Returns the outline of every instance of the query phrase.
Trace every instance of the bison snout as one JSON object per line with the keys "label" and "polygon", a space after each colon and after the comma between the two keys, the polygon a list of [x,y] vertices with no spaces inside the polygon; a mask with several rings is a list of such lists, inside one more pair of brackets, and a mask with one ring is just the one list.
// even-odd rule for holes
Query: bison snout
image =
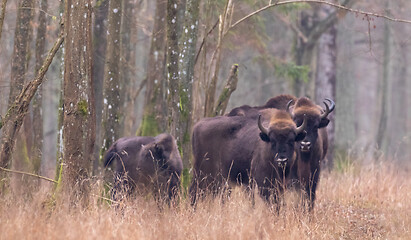
{"label": "bison snout", "polygon": [[281,157],[276,160],[276,161],[278,165],[279,166],[281,167],[286,165],[288,161],[288,158],[284,157]]}
{"label": "bison snout", "polygon": [[303,141],[299,144],[301,144],[301,147],[300,147],[303,152],[307,152],[310,151],[311,146],[311,142],[305,141]]}

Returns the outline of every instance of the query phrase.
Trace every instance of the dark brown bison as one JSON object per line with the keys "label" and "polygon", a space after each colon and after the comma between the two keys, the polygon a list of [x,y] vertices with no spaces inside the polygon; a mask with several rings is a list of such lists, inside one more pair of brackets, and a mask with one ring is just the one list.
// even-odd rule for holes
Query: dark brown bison
{"label": "dark brown bison", "polygon": [[328,115],[335,109],[335,103],[329,99],[324,100],[325,109],[315,103],[311,100],[305,97],[299,98],[289,95],[279,95],[268,100],[266,104],[262,106],[251,107],[246,105],[231,110],[228,116],[236,116],[237,114],[241,116],[246,116],[250,118],[256,118],[258,110],[270,108],[283,109],[290,112],[295,123],[299,126],[303,121],[305,115],[307,122],[305,129],[307,135],[300,143],[296,144],[296,148],[298,155],[296,164],[293,166],[291,174],[297,188],[305,191],[307,199],[309,200],[309,209],[311,210],[314,206],[316,188],[318,183],[321,169],[321,161],[325,158],[328,148],[328,140],[326,128],[329,122]]}
{"label": "dark brown bison", "polygon": [[324,100],[325,109],[323,109],[308,98],[298,98],[293,106],[289,106],[293,103],[291,101],[288,107],[292,113],[293,119],[297,124],[301,123],[305,115],[307,122],[306,131],[307,133],[305,138],[300,143],[296,145],[298,149],[298,161],[294,166],[292,172],[293,177],[296,181],[298,188],[305,191],[307,197],[309,202],[309,210],[313,209],[316,196],[316,190],[321,170],[321,161],[323,161],[327,153],[328,147],[328,137],[326,127],[329,123],[328,114],[334,110],[335,106],[334,102],[329,99]]}
{"label": "dark brown bison", "polygon": [[142,193],[152,192],[156,198],[169,200],[174,197],[178,191],[180,183],[180,175],[182,171],[182,161],[180,156],[174,139],[171,135],[164,133],[154,137],[125,137],[118,140],[109,148],[104,157],[104,164],[106,168],[115,161],[115,173],[114,186],[112,190],[112,198],[117,201],[122,193],[130,194],[134,191]]}
{"label": "dark brown bison", "polygon": [[264,127],[261,118],[260,114],[258,118],[258,126],[260,130],[260,137],[262,141],[258,141],[251,162],[251,176],[258,188],[260,195],[268,201],[270,200],[270,196],[273,196],[274,202],[277,202],[278,196],[282,191],[287,179],[288,180],[291,169],[294,164],[297,157],[297,154],[295,150],[295,142],[301,141],[305,137],[305,133],[304,129],[306,125],[306,121],[303,121],[298,128],[289,113],[283,110],[271,109],[266,109],[259,112],[268,113],[269,118],[265,118],[267,127]]}
{"label": "dark brown bison", "polygon": [[[222,116],[200,120],[193,128],[192,143],[194,159],[193,170],[193,179],[190,189],[193,204],[195,203],[197,196],[209,191],[213,193],[217,193],[231,183],[235,183],[248,185],[250,181],[251,162],[254,159],[255,170],[259,168],[260,164],[265,164],[268,162],[274,163],[276,167],[281,168],[286,167],[288,173],[295,158],[294,147],[294,142],[302,139],[305,135],[303,127],[297,128],[288,113],[283,110],[269,109],[259,111],[258,120],[243,116]],[[288,116],[290,127],[285,127],[284,120]],[[269,123],[267,127],[263,127],[263,122]],[[262,176],[257,174],[258,177]]]}

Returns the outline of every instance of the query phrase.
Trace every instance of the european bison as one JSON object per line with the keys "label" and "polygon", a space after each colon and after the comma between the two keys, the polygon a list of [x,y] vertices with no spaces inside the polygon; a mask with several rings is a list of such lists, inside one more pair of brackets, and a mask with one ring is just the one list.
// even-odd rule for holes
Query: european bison
{"label": "european bison", "polygon": [[296,144],[296,149],[298,154],[296,163],[292,169],[292,177],[298,189],[304,190],[309,201],[309,210],[313,209],[316,196],[315,195],[321,169],[321,161],[325,158],[328,148],[328,140],[326,128],[330,120],[326,117],[335,109],[335,103],[329,99],[324,100],[325,109],[315,103],[311,100],[305,97],[299,98],[289,95],[279,95],[268,100],[266,104],[262,106],[251,107],[246,105],[234,109],[227,115],[233,117],[237,115],[244,116],[254,119],[257,115],[257,112],[262,109],[273,108],[286,110],[291,113],[294,122],[298,125],[302,123],[305,115],[307,121],[306,132],[306,137],[300,143]]}
{"label": "european bison", "polygon": [[271,109],[267,109],[260,112],[269,112],[270,118],[266,119],[268,127],[264,127],[261,121],[261,114],[258,118],[258,126],[260,130],[260,137],[262,141],[258,142],[254,152],[251,164],[251,176],[258,188],[260,195],[268,201],[270,200],[270,196],[273,196],[274,203],[277,203],[278,196],[283,190],[283,186],[285,185],[290,173],[291,169],[294,164],[297,157],[297,154],[295,150],[295,142],[301,141],[305,136],[306,121],[301,122],[301,126],[297,127],[288,112],[281,110]]}
{"label": "european bison", "polygon": [[[329,99],[324,100],[325,109],[323,109],[307,98],[298,98],[293,106],[290,106],[292,102],[291,101],[288,107],[292,113],[294,121],[298,124],[302,122],[305,115],[307,122],[306,132],[307,133],[305,138],[297,145],[299,154],[297,162],[293,168],[292,172],[293,178],[297,180],[297,187],[305,191],[307,197],[309,202],[309,210],[313,209],[316,196],[315,194],[321,170],[321,161],[323,161],[327,153],[328,147],[328,137],[326,128],[330,120],[326,117],[335,109],[335,103]],[[330,105],[328,105],[326,101],[328,101]]]}
{"label": "european bison", "polygon": [[[254,169],[260,168],[260,164],[272,163],[279,168],[286,166],[288,172],[295,158],[294,149],[294,142],[302,139],[306,135],[303,131],[303,127],[296,128],[289,114],[283,110],[268,109],[259,111],[258,120],[243,116],[235,116],[231,117],[225,116],[204,119],[199,121],[193,128],[192,144],[194,157],[193,172],[193,179],[190,189],[193,205],[198,195],[203,195],[205,192],[210,191],[215,194],[223,189],[230,182],[248,185],[250,181],[251,162],[254,158]],[[268,177],[260,174],[256,174],[257,179]],[[263,127],[262,121],[269,123],[268,127]],[[286,127],[285,120],[288,116],[288,121]],[[270,177],[277,177],[277,175],[270,175]],[[268,174],[267,171],[261,174]]]}
{"label": "european bison", "polygon": [[178,191],[180,182],[180,175],[182,171],[182,161],[177,148],[174,137],[169,134],[164,133],[154,137],[125,137],[118,140],[109,148],[104,157],[104,165],[106,167],[115,162],[115,173],[114,186],[112,190],[112,196],[113,200],[117,200],[121,193],[125,193],[129,194],[135,191],[142,193],[153,192],[154,196],[158,198],[165,198],[169,200],[173,198]]}

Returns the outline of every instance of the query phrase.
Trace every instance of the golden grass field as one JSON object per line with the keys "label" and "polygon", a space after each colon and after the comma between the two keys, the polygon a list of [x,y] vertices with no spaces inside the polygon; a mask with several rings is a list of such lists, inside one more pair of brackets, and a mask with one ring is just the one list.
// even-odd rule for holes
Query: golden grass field
{"label": "golden grass field", "polygon": [[94,203],[87,209],[70,208],[66,206],[57,206],[53,211],[48,207],[43,206],[48,196],[40,191],[24,201],[19,196],[3,196],[0,200],[0,239],[224,239],[366,239],[411,239],[411,175],[409,169],[385,163],[380,163],[362,167],[351,164],[330,172],[322,172],[314,214],[303,213],[298,206],[298,195],[291,191],[286,194],[286,204],[278,213],[258,199],[253,207],[245,192],[239,188],[234,189],[229,200],[222,202],[220,198],[206,200],[198,204],[194,211],[187,200],[182,200],[177,207],[164,207],[162,211],[150,197],[144,197],[133,200],[125,204],[121,211],[100,202],[97,196],[93,198]]}

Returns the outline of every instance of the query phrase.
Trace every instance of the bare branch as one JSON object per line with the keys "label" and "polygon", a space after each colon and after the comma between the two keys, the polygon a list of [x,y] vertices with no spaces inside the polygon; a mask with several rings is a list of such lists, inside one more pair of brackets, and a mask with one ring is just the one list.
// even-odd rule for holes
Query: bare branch
{"label": "bare branch", "polygon": [[30,176],[42,179],[57,184],[58,182],[52,179],[39,175],[38,175],[31,173],[15,170],[8,169],[6,168],[0,167],[0,170],[2,170],[6,172],[14,173]]}
{"label": "bare branch", "polygon": [[321,0],[290,0],[286,1],[279,1],[274,3],[273,4],[271,0],[268,5],[257,10],[240,19],[230,26],[227,30],[228,32],[242,22],[261,12],[273,7],[284,5],[292,3],[311,3],[324,4],[332,6],[338,9],[346,10],[347,11],[364,15],[369,16],[371,16],[383,18],[391,21],[398,22],[407,23],[411,23],[411,20],[401,19],[390,17],[386,15],[370,12],[365,11],[357,9],[353,9],[342,5],[330,2]]}
{"label": "bare branch", "polygon": [[275,12],[274,13],[275,17],[276,17],[280,20],[287,26],[289,27],[302,39],[304,43],[308,41],[307,37],[304,34],[299,28],[290,22],[290,21],[279,14]]}
{"label": "bare branch", "polygon": [[203,38],[198,51],[195,59],[195,63],[194,63],[195,65],[197,61],[203,47],[205,43],[206,39],[212,32],[217,26],[219,22],[219,18],[214,25],[207,33]]}
{"label": "bare branch", "polygon": [[224,114],[228,104],[231,94],[236,90],[238,79],[238,64],[234,64],[231,69],[230,74],[227,80],[226,84],[221,93],[217,102],[217,104],[215,108],[215,113],[214,111],[215,116],[219,116]]}
{"label": "bare branch", "polygon": [[[23,121],[29,109],[29,105],[37,90],[43,81],[45,75],[56,53],[60,47],[64,39],[64,34],[63,27],[61,27],[61,32],[53,47],[52,47],[38,72],[37,76],[31,81],[25,85],[21,92],[16,98],[12,106],[8,110],[6,116],[4,117],[2,127],[3,131],[3,135],[1,140],[0,153],[0,166],[4,168],[8,165],[13,151],[15,140],[15,135],[20,129],[23,123]],[[60,24],[63,26],[63,23]]]}

